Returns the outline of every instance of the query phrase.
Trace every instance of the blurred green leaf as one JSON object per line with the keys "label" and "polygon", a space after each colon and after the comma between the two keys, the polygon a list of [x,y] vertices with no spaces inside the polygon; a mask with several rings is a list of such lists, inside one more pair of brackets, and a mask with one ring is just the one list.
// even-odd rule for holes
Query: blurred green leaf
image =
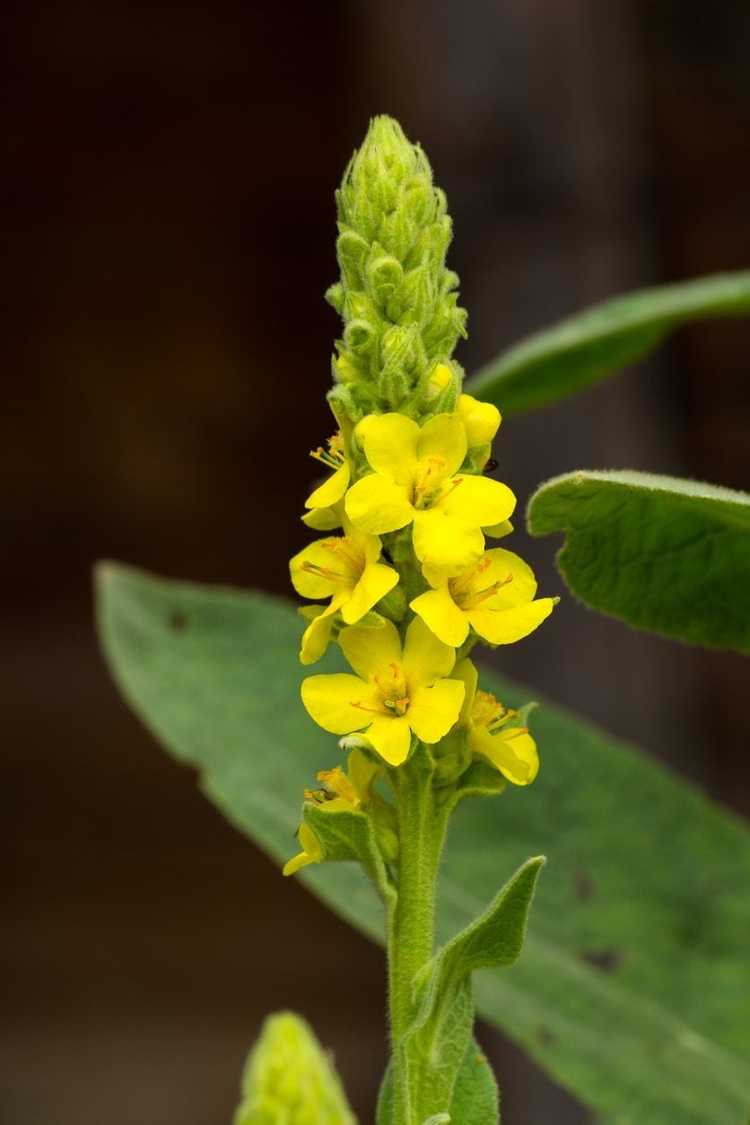
{"label": "blurred green leaf", "polygon": [[[736,819],[634,749],[543,701],[532,722],[543,760],[540,776],[529,789],[507,791],[500,800],[463,802],[456,813],[441,883],[440,939],[446,941],[478,915],[493,888],[529,854],[549,854],[549,870],[537,893],[523,954],[511,971],[482,970],[474,979],[478,1009],[524,1046],[547,1070],[611,1123],[649,1125],[737,1125],[746,1122],[750,1103],[747,934],[750,930],[750,834]],[[199,769],[202,788],[230,820],[281,862],[293,851],[302,790],[319,768],[334,764],[340,754],[333,739],[311,724],[297,698],[302,671],[295,662],[301,622],[291,605],[265,596],[164,581],[110,563],[99,570],[99,617],[102,641],[116,679],[133,707],[173,754]],[[356,864],[307,868],[302,879],[339,914],[377,940],[384,938],[382,911],[374,892]],[[485,685],[511,706],[521,704],[530,692],[484,674]]]}
{"label": "blurred green leaf", "polygon": [[639,290],[604,302],[524,339],[481,368],[467,383],[465,389],[474,396],[494,403],[507,415],[546,406],[588,387],[643,357],[680,325],[703,319],[750,314],[750,271],[714,275],[670,285]]}
{"label": "blurred green leaf", "polygon": [[582,471],[555,478],[540,487],[529,502],[528,528],[536,536],[565,531],[567,541],[556,557],[558,566],[569,587],[586,605],[636,626],[690,643],[750,652],[750,495],[688,480],[624,471]]}

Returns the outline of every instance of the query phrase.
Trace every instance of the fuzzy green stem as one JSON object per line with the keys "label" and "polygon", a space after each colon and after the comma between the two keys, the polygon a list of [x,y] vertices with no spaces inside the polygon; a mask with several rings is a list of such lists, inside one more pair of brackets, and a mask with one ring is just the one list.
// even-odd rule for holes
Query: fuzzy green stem
{"label": "fuzzy green stem", "polygon": [[421,1125],[415,1119],[403,1047],[404,1039],[414,1016],[414,979],[433,954],[436,886],[439,863],[446,832],[447,810],[436,803],[433,785],[433,766],[427,750],[420,746],[408,763],[395,771],[394,781],[398,814],[400,845],[398,891],[389,913],[388,942],[389,972],[389,996],[395,1105],[395,1125]]}

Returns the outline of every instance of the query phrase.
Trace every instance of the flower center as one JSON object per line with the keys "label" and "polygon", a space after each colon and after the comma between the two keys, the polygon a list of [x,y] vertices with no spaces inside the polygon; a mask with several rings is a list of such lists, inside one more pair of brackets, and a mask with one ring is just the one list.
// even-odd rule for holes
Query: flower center
{"label": "flower center", "polygon": [[450,595],[455,603],[463,610],[473,609],[495,595],[504,586],[511,582],[513,578],[512,574],[508,574],[505,578],[483,586],[481,578],[491,565],[491,560],[485,556],[475,566],[456,578],[451,578],[448,583]]}
{"label": "flower center", "polygon": [[472,711],[472,721],[475,726],[483,726],[487,728],[490,734],[493,734],[518,713],[506,707],[492,694],[478,689],[475,695]]}
{"label": "flower center", "polygon": [[445,458],[436,455],[424,458],[418,462],[413,479],[412,490],[412,502],[415,508],[420,510],[430,507],[440,489],[444,479],[446,464]]}
{"label": "flower center", "polygon": [[408,686],[401,666],[393,661],[388,667],[387,672],[382,675],[373,677],[381,697],[382,704],[386,711],[397,716],[403,716],[408,710],[410,700],[408,694]]}
{"label": "flower center", "polygon": [[335,471],[342,467],[346,460],[343,439],[339,431],[327,440],[327,449],[320,447],[310,452],[310,456],[323,464],[327,467]]}
{"label": "flower center", "polygon": [[377,689],[378,699],[378,706],[368,707],[358,702],[352,702],[352,706],[364,711],[368,711],[376,715],[388,715],[392,717],[403,717],[408,711],[410,700],[408,693],[408,686],[401,666],[395,662],[388,665],[387,671],[373,677],[373,681]]}
{"label": "flower center", "polygon": [[355,587],[361,578],[366,566],[366,560],[364,552],[354,540],[348,537],[332,537],[321,541],[320,546],[331,554],[331,561],[333,565],[329,567],[304,561],[300,569],[333,582],[342,583],[351,587]]}

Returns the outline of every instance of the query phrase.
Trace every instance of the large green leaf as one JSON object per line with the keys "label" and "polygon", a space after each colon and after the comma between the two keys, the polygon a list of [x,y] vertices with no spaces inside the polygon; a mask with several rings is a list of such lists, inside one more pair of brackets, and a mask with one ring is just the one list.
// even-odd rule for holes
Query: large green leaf
{"label": "large green leaf", "polygon": [[750,314],[750,271],[710,276],[676,284],[639,290],[604,302],[524,339],[483,367],[466,385],[466,390],[477,397],[493,402],[507,415],[545,406],[584,389],[647,354],[668,334],[684,323],[709,318]]}
{"label": "large green leaf", "polygon": [[750,495],[696,482],[642,473],[618,471],[582,471],[555,478],[539,488],[528,505],[528,527],[533,536],[565,531],[567,540],[557,557],[558,566],[570,589],[588,606],[622,619],[632,625],[691,643],[750,652]]}
{"label": "large green leaf", "polygon": [[[444,941],[468,924],[527,854],[547,853],[550,866],[537,894],[523,954],[513,969],[481,971],[474,980],[479,1010],[520,1042],[557,1078],[609,1121],[624,1125],[745,1125],[750,1107],[747,935],[750,931],[750,838],[740,823],[641,754],[548,704],[533,714],[544,766],[534,786],[489,799],[463,802],[455,816],[441,886],[440,934]],[[169,750],[199,769],[203,788],[231,820],[279,861],[288,856],[299,814],[301,791],[317,771],[340,757],[335,740],[312,725],[298,701],[298,617],[289,605],[264,596],[163,581],[109,564],[99,572],[101,635],[113,672],[127,698]],[[304,880],[339,913],[378,941],[383,938],[382,908],[356,865],[334,864],[305,870]],[[524,701],[518,688],[488,675],[488,686],[512,705]]]}

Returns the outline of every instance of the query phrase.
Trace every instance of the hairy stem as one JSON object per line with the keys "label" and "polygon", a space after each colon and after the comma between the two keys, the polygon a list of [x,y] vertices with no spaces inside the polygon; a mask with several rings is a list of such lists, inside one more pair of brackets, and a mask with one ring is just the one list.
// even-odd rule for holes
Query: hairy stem
{"label": "hairy stem", "polygon": [[411,1086],[417,1075],[409,1075],[404,1047],[404,1039],[414,1016],[414,979],[433,954],[436,886],[438,869],[446,832],[447,810],[436,803],[433,785],[433,766],[427,749],[420,746],[409,762],[394,773],[400,843],[398,891],[389,912],[388,943],[389,969],[389,992],[394,1090],[395,1125],[422,1125],[416,1120]]}

